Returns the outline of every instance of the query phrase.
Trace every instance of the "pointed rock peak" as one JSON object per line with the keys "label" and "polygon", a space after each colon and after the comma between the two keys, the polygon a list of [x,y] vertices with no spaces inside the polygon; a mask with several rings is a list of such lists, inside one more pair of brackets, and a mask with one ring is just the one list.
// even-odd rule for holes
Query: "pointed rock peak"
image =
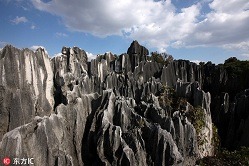
{"label": "pointed rock peak", "polygon": [[134,40],[131,44],[127,51],[127,54],[132,55],[132,54],[136,54],[142,56],[148,55],[149,53],[148,49],[143,46],[142,46],[137,42],[139,41]]}
{"label": "pointed rock peak", "polygon": [[13,46],[9,44],[5,45],[2,49],[12,48]]}
{"label": "pointed rock peak", "polygon": [[0,59],[4,58],[6,53],[7,55],[8,53],[13,51],[11,51],[14,47],[11,45],[5,45],[2,49],[0,53],[2,53],[0,55]]}
{"label": "pointed rock peak", "polygon": [[1,52],[3,55],[1,57],[2,59],[5,55],[6,54],[18,54],[25,49],[21,49],[9,44],[8,44],[4,46],[4,49],[3,47]]}
{"label": "pointed rock peak", "polygon": [[83,57],[87,57],[87,55],[85,51],[80,48],[75,46],[71,48],[72,47],[69,47],[63,46],[61,52],[63,55],[68,55],[66,56],[75,55],[82,56]]}
{"label": "pointed rock peak", "polygon": [[44,48],[46,47],[40,47],[38,48],[37,48],[36,52],[44,53],[48,55],[48,53],[46,49]]}
{"label": "pointed rock peak", "polygon": [[9,44],[5,45],[2,49],[3,51],[6,50],[10,50],[17,49],[17,48]]}
{"label": "pointed rock peak", "polygon": [[148,49],[143,46],[141,46],[135,39],[131,44],[127,51],[127,54],[129,54],[129,57],[131,65],[132,72],[133,72],[135,68],[139,63],[139,62],[144,61],[148,60],[147,59],[147,56],[149,53]]}
{"label": "pointed rock peak", "polygon": [[67,55],[69,52],[69,48],[68,48],[65,46],[63,46],[61,52],[63,55]]}
{"label": "pointed rock peak", "polygon": [[132,45],[136,45],[140,46],[139,42],[136,40],[132,40],[134,41],[130,44]]}

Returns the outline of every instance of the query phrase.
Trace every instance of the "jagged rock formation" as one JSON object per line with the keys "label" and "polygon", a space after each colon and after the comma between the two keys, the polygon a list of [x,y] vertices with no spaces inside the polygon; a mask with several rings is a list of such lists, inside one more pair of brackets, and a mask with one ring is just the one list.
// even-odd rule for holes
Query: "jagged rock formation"
{"label": "jagged rock formation", "polygon": [[144,61],[148,60],[147,59],[147,55],[149,54],[148,48],[147,50],[145,47],[138,45],[140,44],[136,41],[133,41],[130,47],[128,48],[127,53],[129,56],[131,67],[132,72],[133,72],[135,68],[139,63],[139,62]]}
{"label": "jagged rock formation", "polygon": [[32,121],[35,116],[41,116],[50,115],[53,111],[54,102],[53,91],[53,73],[50,60],[49,58],[41,48],[34,53],[33,51],[27,49],[21,50],[15,48],[11,46],[7,46],[1,51],[0,58],[0,73],[1,77],[0,82],[0,108],[1,112],[0,117],[1,121],[0,130],[0,139],[2,139],[3,134],[16,128],[20,126],[28,123]]}
{"label": "jagged rock formation", "polygon": [[[77,47],[69,48],[63,47],[61,56],[50,59],[43,49],[38,49],[35,53],[27,49],[19,50],[11,46],[6,46],[0,54],[1,92],[0,106],[1,110],[0,156],[19,157],[34,157],[35,165],[144,165],[194,165],[197,158],[213,154],[214,150],[212,139],[213,135],[210,105],[211,101],[211,94],[202,90],[205,81],[204,74],[205,68],[188,61],[172,61],[167,66],[153,61],[147,61],[148,50],[134,41],[129,48],[126,54],[118,56],[108,53],[100,56],[88,63],[86,53]],[[244,115],[248,103],[247,92],[237,97],[237,106],[241,103],[247,103],[239,115]],[[248,119],[241,125],[241,132],[245,130],[242,126],[248,126]],[[249,136],[245,134],[240,138],[246,143]],[[195,116],[200,114],[200,118],[197,123]],[[238,112],[238,107],[234,107],[234,112]],[[225,103],[223,109],[227,110]],[[226,96],[223,103],[227,101]],[[13,103],[17,103],[13,108]]]}
{"label": "jagged rock formation", "polygon": [[199,82],[200,86],[202,86],[202,73],[201,66],[197,65],[196,63],[192,63],[188,61],[184,60],[177,60],[179,61],[174,61],[172,62],[168,65],[163,67],[162,72],[161,79],[162,83],[168,86],[173,87],[176,85],[177,80],[181,80],[183,82],[195,82],[195,81]]}

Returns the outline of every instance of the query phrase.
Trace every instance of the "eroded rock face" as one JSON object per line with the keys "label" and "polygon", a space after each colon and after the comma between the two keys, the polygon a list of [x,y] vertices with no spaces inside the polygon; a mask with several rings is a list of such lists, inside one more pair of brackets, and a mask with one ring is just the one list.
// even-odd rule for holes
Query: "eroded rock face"
{"label": "eroded rock face", "polygon": [[[176,87],[176,95],[181,96],[187,98],[190,103],[195,107],[201,106],[203,115],[199,122],[203,122],[203,124],[200,129],[199,127],[200,132],[197,135],[201,144],[198,145],[199,153],[201,157],[210,156],[214,154],[213,143],[212,141],[213,137],[213,129],[211,115],[210,106],[211,100],[211,96],[209,92],[206,93],[199,88],[199,83],[197,82],[189,83],[177,82]],[[185,110],[188,111],[188,108]]]}
{"label": "eroded rock face", "polygon": [[149,53],[148,49],[143,46],[140,45],[137,41],[133,41],[127,51],[127,54],[129,54],[129,56],[131,67],[132,72],[133,72],[135,68],[138,64],[138,63],[142,61],[146,61],[147,60],[147,56]]}
{"label": "eroded rock face", "polygon": [[[19,50],[10,46],[5,47],[1,54],[0,67],[1,78],[0,82],[1,112],[1,131],[3,136],[0,146],[0,156],[21,157],[34,157],[35,165],[157,165],[194,165],[197,158],[213,154],[212,135],[212,124],[210,106],[211,98],[210,93],[202,91],[202,67],[188,61],[173,61],[167,66],[146,60],[148,50],[134,41],[126,53],[119,56],[108,53],[100,56],[88,63],[86,52],[76,47],[70,48],[63,47],[61,56],[49,59],[40,48],[36,53],[28,50]],[[200,128],[202,132],[197,132],[189,113],[196,107],[201,107],[204,125]],[[169,99],[165,88],[175,88],[173,95]],[[198,143],[198,137],[205,138],[206,142],[200,145]],[[23,91],[27,93],[25,99],[29,97],[28,103],[21,96]],[[14,109],[8,109],[11,102],[17,103]],[[31,112],[25,120],[21,119],[27,111]],[[10,121],[9,118],[13,113],[17,118]],[[185,99],[183,104],[178,104],[178,99]],[[14,67],[19,72],[11,72]],[[17,79],[11,83],[12,77]],[[7,71],[12,74],[6,76]],[[31,65],[27,66],[24,62]]]}
{"label": "eroded rock face", "polygon": [[163,67],[162,71],[161,80],[163,84],[165,84],[170,87],[174,87],[176,84],[177,80],[181,80],[183,82],[193,82],[198,81],[200,85],[201,88],[202,86],[202,76],[203,74],[201,66],[200,66],[195,63],[189,61],[183,60],[172,61],[169,65]]}
{"label": "eroded rock face", "polygon": [[66,106],[62,104],[57,107],[56,110],[57,114],[52,114],[48,117],[46,116],[42,118],[40,117],[35,117],[32,122],[25,125],[19,127],[5,134],[0,145],[1,149],[0,156],[8,156],[12,158],[20,157],[33,157],[35,166],[36,165],[83,165],[81,158],[82,148],[81,150],[82,142],[82,138],[85,130],[85,126],[87,119],[86,117],[90,114],[91,110],[91,100],[95,99],[96,95],[92,94],[83,96],[77,99],[74,104],[69,104]]}
{"label": "eroded rock face", "polygon": [[1,77],[0,82],[0,108],[1,112],[0,117],[1,121],[0,132],[0,139],[7,132],[12,130],[17,127],[28,123],[32,121],[35,116],[49,116],[53,111],[54,104],[53,87],[53,72],[50,59],[43,49],[39,49],[34,53],[33,51],[26,49],[20,50],[15,48],[11,46],[7,46],[1,51],[0,60],[0,73]]}

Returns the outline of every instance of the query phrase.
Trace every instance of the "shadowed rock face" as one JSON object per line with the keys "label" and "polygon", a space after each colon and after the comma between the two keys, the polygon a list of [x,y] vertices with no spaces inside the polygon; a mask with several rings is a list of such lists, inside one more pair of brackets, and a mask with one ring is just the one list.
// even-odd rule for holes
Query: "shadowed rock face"
{"label": "shadowed rock face", "polygon": [[[0,53],[0,71],[1,75],[0,84],[0,115],[1,119],[0,134],[1,138],[0,147],[0,157],[7,156],[13,158],[34,157],[35,165],[154,165],[194,165],[197,158],[212,155],[214,150],[212,142],[213,132],[210,106],[211,100],[210,93],[202,91],[203,83],[203,68],[188,61],[173,61],[167,66],[146,60],[149,51],[135,40],[128,49],[127,54],[123,54],[117,57],[109,52],[100,56],[88,63],[86,52],[76,47],[70,48],[62,47],[62,55],[50,59],[43,50],[39,49],[35,52],[26,49],[20,50],[8,45]],[[201,107],[203,125],[197,130],[192,119],[189,115],[195,107]],[[248,104],[246,95],[241,94],[237,99],[237,104],[244,102]],[[173,97],[167,99],[168,93],[167,88],[174,88]],[[248,126],[248,119],[240,125],[244,133],[243,126]],[[248,135],[244,134],[241,138],[246,144]],[[183,101],[184,104],[179,104],[178,100]],[[245,110],[238,114],[244,115]],[[199,140],[206,140],[200,144]]]}
{"label": "shadowed rock face", "polygon": [[[249,80],[248,73],[242,70],[241,74],[234,74],[230,68],[225,69],[225,65],[215,65],[208,61],[203,67],[203,90],[208,91],[212,94],[212,101],[210,106],[212,115],[212,119],[214,123],[218,128],[219,135],[221,140],[221,145],[229,149],[235,149],[241,146],[249,146],[248,131],[246,131],[248,123],[249,112],[248,111],[248,96]],[[248,64],[243,62],[243,66]],[[240,65],[236,67],[241,67]]]}
{"label": "shadowed rock face", "polygon": [[147,60],[147,56],[149,53],[148,49],[142,46],[140,46],[140,45],[137,41],[133,41],[127,51],[128,56],[129,55],[131,67],[132,72],[133,72],[135,68],[138,64],[138,63],[142,61],[146,61]]}

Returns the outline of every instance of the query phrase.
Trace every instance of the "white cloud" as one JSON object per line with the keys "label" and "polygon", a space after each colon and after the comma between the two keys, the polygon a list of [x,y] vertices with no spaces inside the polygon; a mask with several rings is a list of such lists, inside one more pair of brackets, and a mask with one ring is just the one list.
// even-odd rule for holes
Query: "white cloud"
{"label": "white cloud", "polygon": [[55,53],[53,57],[61,56],[63,54],[61,53],[56,53],[56,55]]}
{"label": "white cloud", "polygon": [[217,11],[224,13],[237,13],[239,9],[240,10],[248,10],[249,8],[249,4],[248,0],[230,0],[225,2],[227,3],[225,3],[222,1],[218,0],[214,0],[213,2],[209,4],[210,8],[211,8]]}
{"label": "white cloud", "polygon": [[191,60],[189,61],[197,64],[198,64],[203,61],[197,60]]}
{"label": "white cloud", "polygon": [[237,43],[229,44],[224,44],[223,47],[229,49],[236,49],[243,50],[249,52],[249,41],[246,41]]}
{"label": "white cloud", "polygon": [[[96,36],[103,37],[110,35],[118,35],[123,36],[141,41],[149,47],[154,47],[164,51],[169,46],[177,48],[182,47],[209,46],[216,46],[224,48],[228,46],[242,44],[246,41],[249,41],[249,35],[248,31],[249,27],[249,0],[231,0],[224,2],[220,0],[203,0],[186,8],[178,9],[168,0],[157,1],[151,0],[138,0],[134,1],[130,0],[93,0],[89,1],[85,0],[80,1],[78,0],[52,0],[46,3],[41,0],[31,0],[35,8],[61,17],[66,27],[71,30],[90,33]],[[202,11],[204,5],[209,6],[211,11]]]}
{"label": "white cloud", "polygon": [[34,51],[35,51],[39,48],[45,48],[43,46],[33,45],[35,46],[31,46],[30,49]]}
{"label": "white cloud", "polygon": [[57,37],[68,37],[68,35],[64,33],[58,32],[55,34]]}
{"label": "white cloud", "polygon": [[37,27],[35,25],[31,25],[30,28],[31,29],[33,30]]}
{"label": "white cloud", "polygon": [[28,22],[28,19],[26,17],[22,16],[23,17],[16,16],[16,18],[10,21],[14,24],[24,23]]}
{"label": "white cloud", "polygon": [[234,50],[232,51],[236,50],[241,56],[243,58],[247,57],[248,59],[249,55],[249,40],[247,41],[246,41],[235,43],[225,44],[224,43],[223,48],[230,50]]}
{"label": "white cloud", "polygon": [[31,46],[30,48],[32,51],[36,51],[39,47],[40,48],[44,49],[46,54],[48,54],[48,53],[44,46],[34,45],[35,46]]}
{"label": "white cloud", "polygon": [[96,58],[96,55],[93,54],[89,52],[86,52],[88,59],[88,61],[92,61],[91,60]]}
{"label": "white cloud", "polygon": [[249,58],[249,53],[244,53],[241,55],[247,58]]}
{"label": "white cloud", "polygon": [[134,1],[130,0],[108,0],[104,1],[100,0],[82,1],[73,0],[71,1],[63,0],[59,1],[53,0],[47,3],[45,3],[40,0],[32,0],[33,4],[37,9],[51,13],[60,16],[69,29],[82,32],[87,32],[100,37],[105,37],[109,35],[118,35],[139,40],[140,41],[147,41],[148,45],[163,50],[169,45],[171,41],[177,40],[181,39],[193,31],[194,24],[199,13],[199,9],[198,5],[194,5],[188,8],[183,8],[180,13],[176,13],[176,9],[173,5],[170,0],[163,1],[143,0],[138,0]]}
{"label": "white cloud", "polygon": [[227,44],[228,45],[237,45],[244,42],[249,40],[249,35],[248,31],[249,27],[249,0],[231,0],[224,2],[219,0],[215,0],[208,4],[212,11],[205,15],[205,19],[197,23],[195,27],[194,33],[188,36],[184,40],[187,45],[193,45],[216,46],[220,46],[225,48]]}

